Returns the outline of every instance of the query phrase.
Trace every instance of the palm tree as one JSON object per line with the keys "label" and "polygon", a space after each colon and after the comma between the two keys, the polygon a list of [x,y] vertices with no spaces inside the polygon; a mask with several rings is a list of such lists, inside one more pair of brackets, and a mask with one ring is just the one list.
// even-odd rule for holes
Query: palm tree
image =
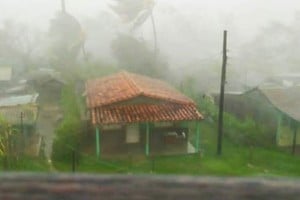
{"label": "palm tree", "polygon": [[150,17],[152,24],[153,33],[154,39],[154,51],[156,56],[157,54],[158,49],[157,42],[157,34],[155,20],[153,14],[153,12],[155,4],[154,0],[114,0],[116,4],[110,6],[115,13],[122,19],[124,23],[132,23],[131,31],[133,32],[143,24],[144,24],[146,20]]}
{"label": "palm tree", "polygon": [[58,12],[55,17],[50,22],[49,35],[51,40],[50,47],[50,54],[54,65],[59,66],[74,66],[75,62],[81,50],[85,59],[86,59],[86,54],[84,49],[85,39],[85,35],[80,24],[75,17],[71,15],[66,11],[66,7],[65,0],[61,0],[61,12]]}

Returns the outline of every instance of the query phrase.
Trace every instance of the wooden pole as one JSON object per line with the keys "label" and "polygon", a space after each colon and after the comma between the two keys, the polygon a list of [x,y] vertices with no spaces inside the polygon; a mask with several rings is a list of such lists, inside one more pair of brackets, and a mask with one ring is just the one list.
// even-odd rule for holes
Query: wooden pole
{"label": "wooden pole", "polygon": [[293,131],[294,130],[293,138],[292,153],[294,156],[296,152],[297,140],[297,133],[298,125],[296,121],[294,121]]}
{"label": "wooden pole", "polygon": [[196,153],[199,153],[200,151],[200,122],[197,121],[196,128]]}
{"label": "wooden pole", "polygon": [[150,130],[149,123],[146,123],[146,141],[145,152],[146,156],[149,156],[150,152],[150,143],[149,145],[150,141]]}
{"label": "wooden pole", "polygon": [[96,152],[97,158],[100,158],[100,132],[98,127],[96,127]]}
{"label": "wooden pole", "polygon": [[26,140],[24,133],[24,114],[22,111],[21,114],[20,119],[21,137],[22,142],[21,140],[21,147],[20,152],[22,155],[25,149],[25,138]]}
{"label": "wooden pole", "polygon": [[222,73],[221,77],[220,94],[219,110],[218,127],[218,132],[217,151],[217,155],[221,155],[222,153],[222,147],[223,129],[223,120],[224,102],[224,96],[226,77],[226,73],[227,55],[227,31],[225,30],[223,34],[223,54]]}

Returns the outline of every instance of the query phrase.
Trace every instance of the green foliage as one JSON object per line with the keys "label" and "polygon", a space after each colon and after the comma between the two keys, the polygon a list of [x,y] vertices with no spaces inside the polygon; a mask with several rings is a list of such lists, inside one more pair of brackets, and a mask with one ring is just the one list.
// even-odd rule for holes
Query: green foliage
{"label": "green foliage", "polygon": [[78,21],[72,16],[66,13],[58,13],[55,18],[51,20],[50,24],[49,33],[49,37],[50,41],[49,46],[49,50],[50,62],[53,66],[62,68],[63,67],[74,67],[77,58],[84,45],[85,41],[85,36],[81,27]]}
{"label": "green foliage", "polygon": [[12,152],[10,151],[15,150],[14,145],[13,139],[16,132],[12,127],[4,118],[0,116],[0,156],[9,156]]}
{"label": "green foliage", "polygon": [[65,72],[66,79],[71,80],[69,79],[78,80],[86,80],[94,78],[97,78],[109,75],[115,73],[119,70],[115,65],[98,60],[90,60],[88,64],[80,65],[73,69],[71,74],[69,71],[69,73]]}
{"label": "green foliage", "polygon": [[[13,171],[32,172],[48,172],[49,170],[49,166],[45,159],[41,158],[32,157],[26,156],[21,156],[17,158],[18,159],[14,158],[10,159],[9,166],[5,167],[4,170],[9,171]],[[6,160],[5,162],[5,157],[0,157],[0,163],[8,162]]]}
{"label": "green foliage", "polygon": [[71,159],[71,151],[77,149],[79,144],[82,127],[81,126],[79,109],[76,101],[76,97],[73,86],[66,86],[62,92],[62,102],[61,102],[64,114],[64,119],[56,131],[56,137],[53,144],[53,148],[52,157],[53,161],[67,161]]}
{"label": "green foliage", "polygon": [[111,46],[114,54],[118,62],[120,67],[131,72],[143,74],[154,77],[162,77],[167,73],[168,69],[168,65],[166,61],[157,55],[146,46],[145,42],[136,39],[128,35],[120,35],[112,42]]}
{"label": "green foliage", "polygon": [[[237,118],[231,114],[225,112],[224,117],[224,135],[230,139],[233,143],[241,145],[245,145],[249,147],[257,146],[268,147],[274,145],[274,140],[272,140],[272,136],[270,136],[270,133],[267,127],[254,121],[252,118],[246,118],[245,120],[241,120]],[[276,133],[272,133],[273,135]]]}
{"label": "green foliage", "polygon": [[[232,114],[225,112],[223,121],[224,125],[224,135],[233,143],[241,145],[245,145],[249,147],[258,146],[263,146],[265,147],[274,145],[274,132],[270,131],[268,127],[258,122],[254,121],[254,119],[249,117],[245,119],[240,119]],[[206,119],[207,120],[214,123],[217,128],[218,115],[219,111],[217,106],[215,105],[213,97],[206,95],[202,95],[197,92],[195,86],[195,82],[196,80],[192,77],[188,77],[183,80],[181,90],[187,95],[196,101],[199,109]]]}
{"label": "green foliage", "polygon": [[186,95],[193,99],[197,104],[198,108],[205,118],[214,119],[212,120],[217,120],[217,116],[218,112],[217,106],[215,105],[213,97],[205,94],[201,94],[201,93],[197,91],[196,85],[197,85],[196,79],[192,76],[187,76],[182,80],[180,90]]}

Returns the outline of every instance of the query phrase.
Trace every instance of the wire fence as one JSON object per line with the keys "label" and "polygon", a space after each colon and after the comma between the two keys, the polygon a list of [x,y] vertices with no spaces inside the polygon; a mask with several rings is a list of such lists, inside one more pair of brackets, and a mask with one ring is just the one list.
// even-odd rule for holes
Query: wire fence
{"label": "wire fence", "polygon": [[69,154],[71,159],[65,159],[71,161],[64,163],[70,166],[68,167],[70,171],[74,173],[78,171],[83,172],[91,172],[89,171],[98,172],[102,172],[129,173],[139,172],[142,173],[154,173],[164,168],[162,162],[167,160],[167,159],[171,160],[172,164],[177,165],[183,165],[186,163],[180,162],[174,163],[175,158],[185,158],[200,159],[202,154],[196,153],[188,153],[169,155],[157,155],[143,156],[136,154],[129,154],[115,157],[113,156],[102,158],[103,157],[98,158],[96,155],[92,155],[73,148],[67,145],[66,147],[70,153]]}

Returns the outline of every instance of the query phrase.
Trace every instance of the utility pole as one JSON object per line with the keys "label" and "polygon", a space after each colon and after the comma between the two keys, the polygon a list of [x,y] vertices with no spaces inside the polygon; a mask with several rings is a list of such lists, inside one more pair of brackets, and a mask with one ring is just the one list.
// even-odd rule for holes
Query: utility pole
{"label": "utility pole", "polygon": [[221,155],[222,153],[222,148],[223,130],[223,120],[224,102],[224,95],[226,79],[226,74],[227,56],[227,31],[225,30],[223,34],[223,57],[222,70],[221,79],[220,92],[219,111],[218,126],[218,130],[217,149],[217,155]]}
{"label": "utility pole", "polygon": [[20,117],[20,121],[21,135],[22,141],[21,143],[22,147],[21,151],[23,154],[24,149],[26,145],[26,141],[25,143],[26,138],[24,134],[24,114],[23,112],[19,113],[21,114]]}
{"label": "utility pole", "polygon": [[296,120],[294,120],[293,123],[293,132],[294,130],[293,139],[292,150],[292,154],[295,155],[296,151],[297,142],[297,138],[298,124]]}
{"label": "utility pole", "polygon": [[65,0],[61,0],[61,4],[62,10],[63,13],[67,13],[66,12]]}

